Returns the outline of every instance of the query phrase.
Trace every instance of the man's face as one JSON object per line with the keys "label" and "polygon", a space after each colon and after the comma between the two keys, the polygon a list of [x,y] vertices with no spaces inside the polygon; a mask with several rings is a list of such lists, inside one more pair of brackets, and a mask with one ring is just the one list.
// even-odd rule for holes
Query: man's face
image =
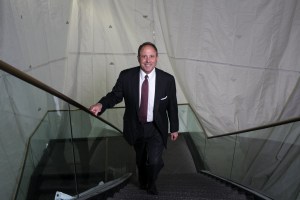
{"label": "man's face", "polygon": [[149,45],[145,45],[140,51],[140,57],[139,55],[138,60],[140,64],[142,70],[147,74],[148,74],[155,68],[157,63],[158,57],[157,53],[153,47]]}

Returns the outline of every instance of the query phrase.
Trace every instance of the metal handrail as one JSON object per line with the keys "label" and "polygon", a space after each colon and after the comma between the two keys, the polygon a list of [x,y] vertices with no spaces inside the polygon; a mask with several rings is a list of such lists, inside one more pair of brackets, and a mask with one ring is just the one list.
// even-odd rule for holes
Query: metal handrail
{"label": "metal handrail", "polygon": [[223,181],[228,184],[232,185],[245,191],[246,191],[255,196],[254,200],[255,199],[268,200],[273,200],[272,198],[264,194],[258,192],[250,188],[233,181],[217,175],[206,170],[201,170],[201,173],[215,178],[219,180]]}
{"label": "metal handrail", "polygon": [[10,65],[1,60],[0,61],[0,69],[24,81],[32,85],[57,97],[74,106],[80,109],[96,118],[101,121],[107,124],[117,130],[118,132],[122,133],[122,131],[118,128],[109,122],[104,119],[100,117],[97,117],[94,115],[85,107],[72,99],[61,93],[38,80],[25,73]]}
{"label": "metal handrail", "polygon": [[253,131],[264,129],[268,128],[282,125],[290,123],[292,123],[300,121],[300,117],[295,117],[297,118],[292,118],[290,119],[277,122],[264,125],[252,128],[241,130],[233,132],[227,133],[221,135],[213,136],[208,137],[208,139],[216,138],[221,137],[227,136],[240,134]]}

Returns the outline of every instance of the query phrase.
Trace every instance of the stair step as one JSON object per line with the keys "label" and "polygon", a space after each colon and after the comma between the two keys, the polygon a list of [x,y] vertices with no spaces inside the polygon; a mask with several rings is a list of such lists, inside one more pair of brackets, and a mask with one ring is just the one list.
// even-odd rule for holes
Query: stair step
{"label": "stair step", "polygon": [[[215,188],[207,187],[202,187],[192,186],[190,187],[186,185],[182,186],[173,186],[175,187],[169,186],[163,186],[157,185],[157,187],[161,193],[162,192],[175,191],[178,193],[184,193],[187,191],[191,192],[189,193],[204,192],[209,193],[213,193],[215,192]],[[120,190],[120,192],[123,191],[125,192],[140,191],[138,187],[136,186],[126,186],[126,187]],[[239,191],[228,188],[218,188],[219,191],[235,193],[239,193],[237,192]]]}
{"label": "stair step", "polygon": [[[173,190],[163,191],[159,189],[159,196],[161,197],[165,196],[166,197],[187,198],[185,197],[192,198],[201,197],[205,198],[209,197],[215,199],[234,199],[238,197],[240,197],[237,199],[247,199],[243,197],[245,196],[240,194],[236,192],[227,193],[229,192],[220,191],[216,192],[217,191],[209,191],[209,192],[205,190],[192,191],[188,190],[184,191],[179,191]],[[122,190],[113,197],[133,197],[137,195],[139,196],[142,195],[147,195],[145,191],[138,190],[129,192],[125,190]]]}
{"label": "stair step", "polygon": [[201,200],[215,199],[218,200],[249,200],[248,196],[219,181],[201,174],[187,174],[175,175],[171,174],[169,175],[164,175],[160,176],[157,182],[157,186],[159,195],[150,195],[144,190],[140,190],[138,186],[133,184],[129,184],[122,189],[112,197],[107,199],[114,200],[122,200],[120,199],[129,200],[159,199],[166,200],[164,199],[185,200],[189,199],[192,200],[196,199]]}

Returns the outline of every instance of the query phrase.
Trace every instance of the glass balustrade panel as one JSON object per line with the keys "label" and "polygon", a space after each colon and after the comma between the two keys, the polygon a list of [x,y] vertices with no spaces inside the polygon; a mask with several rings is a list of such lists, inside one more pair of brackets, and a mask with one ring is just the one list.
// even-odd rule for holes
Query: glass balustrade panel
{"label": "glass balustrade panel", "polygon": [[[11,75],[1,71],[0,76],[0,87],[1,93],[0,102],[1,122],[0,126],[1,130],[1,134],[0,138],[1,144],[1,161],[6,165],[1,165],[0,172],[3,185],[0,196],[5,199],[11,199],[13,195],[18,199],[25,199],[31,195],[40,195],[36,193],[49,187],[44,181],[45,176],[50,176],[52,171],[62,172],[62,169],[56,169],[48,163],[55,163],[50,155],[55,153],[51,149],[52,141],[60,138],[70,138],[69,116],[59,112],[52,112],[55,117],[55,121],[52,120],[54,117],[49,115],[49,111],[53,110],[62,109],[67,106],[66,102],[60,100],[56,97],[15,77]],[[51,186],[54,192],[50,196],[54,198],[56,188],[58,190],[62,189],[53,182]],[[73,178],[68,189],[74,194],[75,183]],[[64,152],[60,151],[55,154],[60,158],[64,157]],[[74,171],[69,171],[67,175],[74,176]],[[18,193],[14,194],[15,190]]]}
{"label": "glass balustrade panel", "polygon": [[73,139],[75,157],[77,181],[79,193],[85,191],[102,183],[118,178],[127,173],[133,171],[132,165],[135,165],[132,148],[125,142],[121,132],[100,120],[96,118],[91,114],[73,107],[72,108],[71,115]]}
{"label": "glass balustrade panel", "polygon": [[205,162],[209,171],[219,176],[230,179],[231,172],[234,155],[235,142],[236,136],[228,136],[224,137],[208,139],[207,139],[206,143],[205,158]]}
{"label": "glass balustrade panel", "polygon": [[123,117],[125,110],[125,108],[123,107],[116,107],[108,109],[101,115],[101,119],[102,118],[109,122],[120,130],[123,130]]}
{"label": "glass balustrade panel", "polygon": [[300,122],[292,123],[265,129],[254,131],[238,135],[233,167],[232,174],[232,180],[233,180],[246,186],[269,196],[275,199],[282,200],[286,199],[293,200],[299,196],[300,180],[300,175],[299,171],[300,167],[300,139],[299,135],[300,131]]}
{"label": "glass balustrade panel", "polygon": [[[195,114],[189,105],[183,105],[183,106],[179,106],[179,113],[184,106],[186,110],[187,110],[186,121],[187,127],[187,131],[190,135],[196,146],[199,154],[200,154],[201,160],[205,159],[205,150],[206,140],[206,136]],[[182,117],[179,114],[180,118]]]}

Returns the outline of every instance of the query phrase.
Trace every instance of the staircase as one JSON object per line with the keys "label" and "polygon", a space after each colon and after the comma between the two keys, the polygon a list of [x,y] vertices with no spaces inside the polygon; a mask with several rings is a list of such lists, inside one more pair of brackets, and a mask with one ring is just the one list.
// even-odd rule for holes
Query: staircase
{"label": "staircase", "polygon": [[[230,184],[226,184],[211,176],[203,173],[197,173],[193,159],[188,148],[184,137],[180,137],[176,142],[170,142],[167,149],[164,153],[165,166],[162,170],[158,178],[157,183],[158,195],[150,195],[144,190],[140,190],[137,183],[137,177],[134,175],[129,183],[124,188],[119,190],[121,186],[116,189],[117,193],[106,195],[93,196],[88,200],[101,200],[105,199],[114,200],[126,199],[135,200],[159,199],[166,200],[183,200],[187,199],[192,200],[207,200],[211,199],[216,200],[258,200],[263,199]],[[77,189],[79,194],[99,184],[100,180],[112,180],[120,175],[115,174],[117,168],[123,170],[122,166],[126,166],[126,171],[135,171],[134,156],[130,150],[122,137],[118,137],[108,141],[95,139],[91,141],[88,139],[76,139],[74,142],[77,150],[74,152],[79,152],[83,155],[76,154],[76,159],[81,161],[77,168],[77,176],[76,178],[78,185]],[[55,192],[58,191],[71,195],[75,195],[76,193],[74,182],[74,176],[72,160],[72,148],[68,147],[71,144],[65,140],[53,140],[45,151],[41,160],[34,174],[31,178],[31,182],[27,197],[27,200],[53,200]],[[105,161],[109,164],[107,170],[106,175],[104,172]],[[87,143],[93,143],[86,149]],[[89,165],[82,165],[82,163],[88,163]],[[118,149],[127,149],[122,151]]]}
{"label": "staircase", "polygon": [[145,190],[140,190],[137,185],[132,183],[127,185],[112,197],[108,198],[108,200],[119,200],[123,199],[138,200],[157,199],[162,200],[200,200],[207,200],[211,199],[216,200],[254,200],[255,198],[239,190],[206,175],[202,174],[162,174],[157,181],[157,186],[159,194],[157,196],[153,195],[149,195]]}

